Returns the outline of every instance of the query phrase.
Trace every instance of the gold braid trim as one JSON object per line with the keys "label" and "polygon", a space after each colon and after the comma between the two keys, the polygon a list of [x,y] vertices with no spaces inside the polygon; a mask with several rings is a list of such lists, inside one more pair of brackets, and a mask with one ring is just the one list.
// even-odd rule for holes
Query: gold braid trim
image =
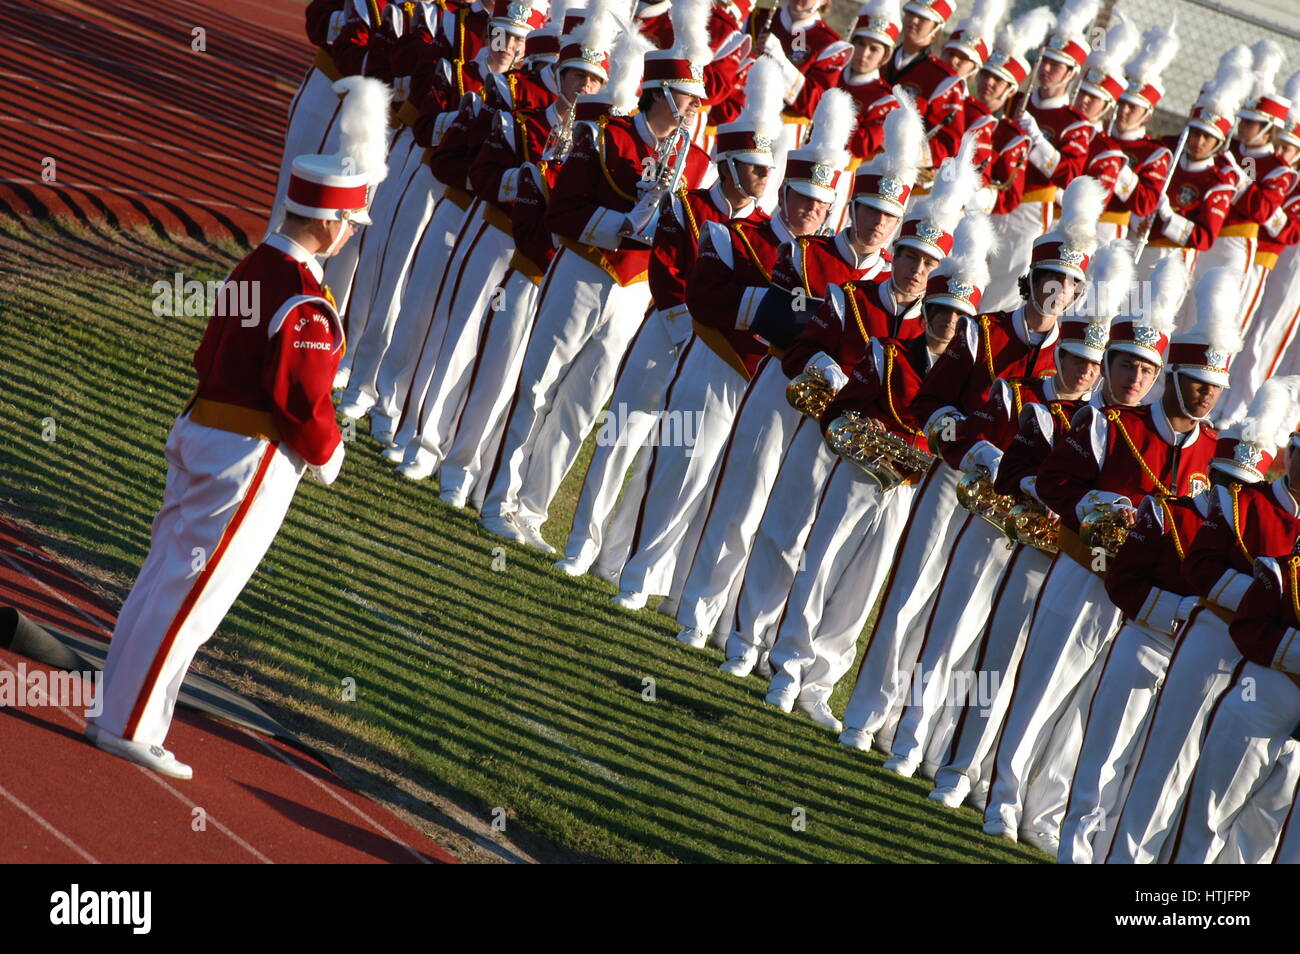
{"label": "gold braid trim", "polygon": [[987,314],[979,317],[979,322],[982,334],[982,340],[985,353],[986,367],[989,377],[989,386],[991,387],[995,381],[997,376],[992,359],[992,355],[990,333],[989,328],[990,318]]}
{"label": "gold braid trim", "polygon": [[1232,515],[1234,535],[1240,550],[1248,563],[1253,563],[1254,558],[1246,546],[1240,532],[1239,497],[1242,484],[1234,483],[1228,487],[1232,498]]}
{"label": "gold braid trim", "polygon": [[762,263],[747,237],[738,224],[732,224],[727,227],[742,243],[747,255],[763,277],[766,283],[771,283],[771,275]]}
{"label": "gold braid trim", "polygon": [[898,349],[896,345],[890,344],[884,347],[886,361],[885,378],[885,391],[887,403],[891,416],[897,425],[913,437],[920,436],[923,432],[903,422],[895,407],[892,390],[895,355]]}
{"label": "gold braid trim", "polygon": [[1023,407],[1023,403],[1021,395],[1021,383],[1014,379],[1007,379],[1012,393],[1013,400],[1014,420],[1018,420]]}
{"label": "gold braid trim", "polygon": [[1133,457],[1138,463],[1143,472],[1154,485],[1157,491],[1162,496],[1167,497],[1176,496],[1156,476],[1140,453],[1131,437],[1121,422],[1119,412],[1113,409],[1106,409],[1105,414],[1110,422],[1115,425]]}
{"label": "gold braid trim", "polygon": [[1068,430],[1070,426],[1070,419],[1065,413],[1060,401],[1053,401],[1048,403],[1049,412],[1055,417],[1061,427]]}
{"label": "gold braid trim", "polygon": [[635,203],[636,197],[625,192],[615,183],[605,161],[604,149],[605,126],[603,122],[599,126],[599,136],[595,144],[599,165],[607,183],[616,194],[627,201]]}
{"label": "gold braid trim", "polygon": [[800,237],[798,241],[800,247],[801,261],[800,277],[805,291],[809,298],[813,298],[818,296],[814,296],[808,283],[807,270],[807,255],[808,239]]}
{"label": "gold braid trim", "polygon": [[1161,497],[1157,499],[1163,511],[1173,540],[1178,557],[1181,561],[1185,556],[1185,550],[1182,541],[1178,534],[1173,512],[1171,507],[1165,498]]}
{"label": "gold braid trim", "polygon": [[700,234],[698,222],[687,200],[688,190],[686,187],[682,187],[677,194],[682,206],[687,220],[687,224],[698,248]]}
{"label": "gold braid trim", "polygon": [[1291,600],[1294,617],[1298,625],[1300,623],[1300,586],[1297,581],[1297,570],[1300,569],[1300,556],[1291,556],[1288,561],[1289,572],[1291,587]]}
{"label": "gold braid trim", "polygon": [[870,337],[863,321],[861,313],[856,302],[855,294],[856,286],[854,282],[846,282],[841,286],[853,317],[856,323],[863,341],[869,343]]}

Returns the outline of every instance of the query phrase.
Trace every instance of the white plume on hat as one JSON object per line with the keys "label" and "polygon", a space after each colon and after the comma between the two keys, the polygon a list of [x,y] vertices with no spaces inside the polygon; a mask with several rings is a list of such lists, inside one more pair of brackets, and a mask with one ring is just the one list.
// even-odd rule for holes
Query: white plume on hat
{"label": "white plume on hat", "polygon": [[995,28],[1005,15],[1009,4],[1009,0],[975,0],[970,14],[958,23],[956,30],[961,31],[964,37],[972,41],[982,39],[988,44],[991,40]]}
{"label": "white plume on hat", "polygon": [[907,219],[924,218],[947,233],[953,233],[962,218],[964,208],[980,187],[981,178],[974,161],[978,137],[968,136],[963,138],[958,154],[945,159],[938,169],[929,195],[908,214]]}
{"label": "white plume on hat", "polygon": [[1097,69],[1109,76],[1123,77],[1125,64],[1139,47],[1141,37],[1135,24],[1123,16],[1117,10],[1113,13],[1116,21],[1107,31],[1103,40],[1098,47],[1091,52],[1085,64],[1086,68]]}
{"label": "white plume on hat", "polygon": [[584,47],[604,52],[610,50],[618,31],[617,23],[611,13],[615,5],[613,0],[593,0],[584,10],[574,12],[583,14],[584,19],[567,39]]}
{"label": "white plume on hat", "polygon": [[855,128],[857,116],[857,105],[851,94],[842,89],[834,88],[829,90],[822,95],[814,112],[811,131],[808,140],[802,148],[817,157],[817,161],[827,163],[842,169],[849,163],[847,144]]}
{"label": "white plume on hat", "polygon": [[562,29],[563,23],[574,0],[553,0],[548,10],[548,19],[541,29],[549,33],[559,33]]}
{"label": "white plume on hat", "polygon": [[376,79],[359,76],[349,76],[336,81],[331,89],[343,99],[339,114],[340,143],[338,155],[351,158],[353,166],[352,173],[366,175],[371,185],[381,182],[387,176],[387,137],[392,91],[389,86]]}
{"label": "white plume on hat", "polygon": [[1158,84],[1164,71],[1178,54],[1180,42],[1176,32],[1177,16],[1174,14],[1169,25],[1156,24],[1146,30],[1142,36],[1141,50],[1125,66],[1125,73],[1130,80],[1144,86]]}
{"label": "white plume on hat", "polygon": [[1003,26],[994,40],[994,48],[1009,57],[1022,58],[1026,52],[1042,43],[1055,23],[1055,16],[1048,6],[1039,6],[1031,9]]}
{"label": "white plume on hat", "polygon": [[689,62],[694,65],[703,65],[710,62],[713,54],[708,29],[712,6],[711,0],[673,0],[669,13],[673,29],[673,42],[676,49],[681,51]]}
{"label": "white plume on hat", "polygon": [[1100,0],[1067,0],[1063,8],[1056,17],[1053,34],[1061,38],[1086,41],[1089,28],[1096,18],[1100,5]]}
{"label": "white plume on hat", "polygon": [[1209,269],[1198,281],[1193,291],[1196,307],[1196,322],[1179,336],[1182,341],[1207,344],[1212,350],[1234,354],[1240,351],[1243,345],[1242,334],[1237,316],[1240,306],[1241,285],[1239,273],[1228,266]]}
{"label": "white plume on hat", "polygon": [[1097,251],[1091,262],[1088,274],[1089,284],[1082,311],[1092,323],[1108,324],[1125,310],[1125,305],[1129,302],[1135,285],[1136,269],[1133,244],[1125,240],[1113,240]]}
{"label": "white plume on hat", "polygon": [[988,261],[997,250],[999,245],[991,216],[985,213],[973,210],[963,216],[953,235],[953,250],[935,269],[934,274],[946,275],[966,281],[982,290],[987,288],[991,276]]}
{"label": "white plume on hat", "polygon": [[909,187],[915,183],[921,166],[921,157],[925,139],[924,123],[911,95],[901,87],[893,89],[894,95],[900,105],[885,116],[884,123],[884,148],[868,162],[864,171],[898,179],[907,183]]}
{"label": "white plume on hat", "polygon": [[1293,118],[1300,109],[1300,70],[1296,70],[1286,81],[1284,88],[1284,95],[1292,104],[1291,114]]}
{"label": "white plume on hat", "polygon": [[736,122],[749,121],[756,135],[775,139],[784,126],[781,114],[784,107],[785,81],[779,64],[771,57],[760,57],[750,66],[744,88],[744,106]]}
{"label": "white plume on hat", "polygon": [[1065,243],[1070,247],[1090,255],[1097,249],[1097,226],[1108,199],[1106,188],[1094,178],[1087,176],[1079,176],[1074,179],[1065,190],[1061,204],[1062,212],[1053,232],[1064,237]]}
{"label": "white plume on hat", "polygon": [[1258,41],[1251,47],[1253,83],[1250,95],[1252,99],[1272,93],[1275,87],[1276,76],[1285,58],[1284,52],[1278,43],[1270,38]]}
{"label": "white plume on hat", "polygon": [[1168,337],[1176,329],[1176,318],[1188,291],[1190,276],[1182,256],[1170,255],[1160,259],[1149,280],[1151,292],[1149,299],[1140,311],[1140,323],[1153,328]]}
{"label": "white plume on hat", "polygon": [[1251,401],[1243,419],[1232,423],[1220,433],[1224,436],[1236,437],[1268,449],[1276,448],[1286,444],[1300,422],[1300,401],[1297,393],[1300,389],[1300,375],[1270,377],[1262,385]]}
{"label": "white plume on hat", "polygon": [[1253,86],[1254,78],[1252,70],[1253,58],[1249,49],[1243,43],[1229,49],[1221,57],[1214,77],[1203,87],[1195,105],[1216,116],[1233,117]]}
{"label": "white plume on hat", "polygon": [[882,18],[893,24],[901,24],[901,5],[900,0],[867,0],[859,9],[856,14],[857,18],[866,17],[875,17]]}
{"label": "white plume on hat", "polygon": [[611,110],[621,115],[628,115],[636,110],[639,97],[639,89],[644,69],[644,56],[655,48],[652,41],[637,31],[622,33],[615,42],[610,56],[610,80],[602,92],[603,96],[611,105]]}

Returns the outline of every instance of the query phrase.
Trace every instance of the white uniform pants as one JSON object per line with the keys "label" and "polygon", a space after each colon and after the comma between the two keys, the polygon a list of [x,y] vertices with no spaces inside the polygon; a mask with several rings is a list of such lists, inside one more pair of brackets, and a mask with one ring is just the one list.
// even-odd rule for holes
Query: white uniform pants
{"label": "white uniform pants", "polygon": [[850,460],[837,460],[824,492],[804,551],[806,559],[794,580],[771,650],[770,660],[775,672],[770,685],[773,691],[792,689],[810,702],[828,701],[835,685],[852,666],[859,638],[892,561],[900,532],[915,497],[916,485],[900,485],[885,494],[876,481]]}
{"label": "white uniform pants", "polygon": [[1165,676],[1174,645],[1173,638],[1130,620],[1125,622],[1108,651],[1098,686],[1092,700],[1060,836],[1060,863],[1088,864],[1104,859],[1135,770],[1137,757],[1145,741],[1158,693]]}
{"label": "white uniform pants", "polygon": [[104,671],[103,712],[95,721],[110,733],[150,745],[164,744],[183,679],[198,648],[211,637],[257,567],[278,532],[306,464],[288,447],[207,427],[178,417],[169,435],[165,453],[169,465],[162,508],[153,521],[150,551],[117,620]]}
{"label": "white uniform pants", "polygon": [[1000,819],[1013,828],[1056,834],[1061,822],[1087,715],[1087,706],[1100,673],[1100,660],[1120,623],[1120,613],[1107,596],[1102,579],[1063,554],[1059,554],[1049,572],[1035,608],[1025,652],[1015,681],[1002,737],[997,753],[984,819],[990,822]]}
{"label": "white uniform pants", "polygon": [[[684,432],[692,433],[693,441],[657,445],[647,466],[646,487],[634,523],[638,541],[630,562],[640,576],[662,578],[679,574],[696,550],[702,530],[704,514],[720,468],[721,457],[748,382],[701,340],[695,339],[686,352],[665,397],[664,420],[679,420]],[[607,534],[604,548],[611,549],[614,542]],[[627,544],[630,552],[632,540],[629,534]]]}
{"label": "white uniform pants", "polygon": [[1050,230],[1054,211],[1053,202],[1027,202],[1006,214],[992,216],[998,244],[995,252],[990,255],[989,270],[992,277],[981,302],[981,308],[989,312],[1013,309],[1021,303],[1018,281],[1029,269],[1033,241]]}
{"label": "white uniform pants", "polygon": [[1106,863],[1156,863],[1167,859],[1173,843],[1173,831],[1201,751],[1202,736],[1213,705],[1233,681],[1242,659],[1228,633],[1228,625],[1207,609],[1194,610],[1178,639],[1152,717],[1151,727],[1141,751],[1106,857]]}
{"label": "white uniform pants", "polygon": [[506,272],[515,247],[513,236],[482,220],[483,205],[479,205],[478,223],[471,225],[472,235],[463,250],[458,248],[450,263],[442,295],[435,306],[432,323],[444,325],[447,329],[433,367],[433,373],[418,414],[412,421],[414,433],[407,446],[407,460],[413,459],[420,448],[433,455],[435,468],[442,461],[453,437],[474,368],[484,324],[495,310],[503,310],[506,304],[497,289]]}
{"label": "white uniform pants", "polygon": [[[1198,253],[1192,278],[1192,286],[1212,268],[1226,268],[1240,277],[1240,297],[1237,302],[1242,310],[1250,306],[1257,283],[1256,267],[1253,263],[1257,242],[1256,238],[1241,236],[1226,236],[1220,235],[1209,249]],[[1178,318],[1178,328],[1190,327],[1196,316],[1194,296],[1189,294],[1183,305]],[[1243,314],[1239,311],[1237,316],[1239,322]]]}
{"label": "white uniform pants", "polygon": [[1300,743],[1292,738],[1285,740],[1281,753],[1264,781],[1236,817],[1230,829],[1223,848],[1216,860],[1216,864],[1253,864],[1268,863],[1278,858],[1294,804],[1300,773]]}
{"label": "white uniform pants", "polygon": [[737,594],[751,544],[765,508],[785,450],[803,416],[785,399],[788,381],[777,358],[769,357],[762,363],[743,396],[721,464],[714,493],[705,516],[704,529],[688,569],[676,617],[680,625],[706,633],[729,632]]}
{"label": "white uniform pants", "polygon": [[771,646],[804,552],[804,546],[818,512],[819,504],[829,476],[838,459],[827,447],[817,421],[804,416],[797,427],[783,460],[752,543],[737,599],[735,617],[726,648],[728,658],[736,658]]}
{"label": "white uniform pants", "polygon": [[973,671],[997,676],[996,685],[990,684],[991,696],[984,705],[964,708],[957,719],[947,760],[936,775],[936,787],[975,790],[977,807],[982,808],[994,757],[1028,634],[1033,608],[1052,562],[1051,556],[1031,547],[1019,546],[1014,552],[995,593],[986,625],[980,637],[972,663]]}
{"label": "white uniform pants", "polygon": [[[1230,368],[1230,385],[1225,416],[1240,408],[1244,410],[1257,390],[1272,373],[1294,332],[1293,320],[1296,309],[1286,310],[1285,289],[1287,274],[1255,264],[1252,268],[1248,285],[1252,286],[1242,316],[1244,347],[1232,360]],[[1278,283],[1279,295],[1269,295],[1275,279]]]}
{"label": "white uniform pants", "polygon": [[[637,468],[640,478],[626,479],[635,459],[649,456],[667,390],[678,366],[679,351],[660,313],[653,311],[636,334],[622,362],[605,417],[598,426],[596,446],[584,480],[565,554],[589,566],[603,550],[607,525],[613,513],[619,513],[623,521],[634,524],[644,491],[645,466]],[[627,554],[626,549],[602,562],[607,571],[620,571]],[[623,549],[630,545],[633,529],[630,525],[623,537]]]}
{"label": "white uniform pants", "polygon": [[630,341],[644,320],[650,292],[645,282],[621,287],[603,270],[565,247],[553,259],[539,297],[536,321],[528,344],[500,456],[483,509],[488,516],[512,513],[537,526],[545,522],[551,502],[611,392],[618,367]]}
{"label": "white uniform pants", "polygon": [[[944,718],[944,710],[955,707],[950,697],[954,672],[971,653],[987,621],[1000,578],[1012,555],[1006,536],[988,522],[976,516],[968,515],[957,537],[924,632],[917,671],[913,675],[914,692],[902,712],[893,742],[892,754],[919,763],[925,760],[934,730],[946,735],[953,722]],[[922,692],[915,691],[918,684],[924,687]]]}
{"label": "white uniform pants", "polygon": [[1276,321],[1275,327],[1283,329],[1275,340],[1276,350],[1264,376],[1300,374],[1300,347],[1297,343],[1297,330],[1300,326],[1300,245],[1291,245],[1282,251],[1265,287],[1265,297],[1260,306],[1260,314]]}
{"label": "white uniform pants", "polygon": [[487,489],[487,481],[481,478],[496,458],[503,436],[506,413],[517,384],[526,345],[536,311],[539,285],[522,272],[511,271],[502,285],[503,310],[489,315],[459,425],[439,473],[440,488],[444,491],[459,490],[481,505]]}
{"label": "white uniform pants", "polygon": [[917,490],[917,502],[911,509],[886,586],[884,597],[844,717],[845,728],[863,730],[877,737],[877,747],[885,747],[892,736],[919,651],[925,622],[953,541],[967,512],[957,507],[955,489],[960,473],[937,460]]}
{"label": "white uniform pants", "polygon": [[1172,859],[1177,864],[1208,864],[1216,861],[1240,812],[1265,783],[1300,717],[1300,690],[1289,674],[1247,661],[1236,683],[1222,696],[1209,723],[1200,760],[1195,771]]}

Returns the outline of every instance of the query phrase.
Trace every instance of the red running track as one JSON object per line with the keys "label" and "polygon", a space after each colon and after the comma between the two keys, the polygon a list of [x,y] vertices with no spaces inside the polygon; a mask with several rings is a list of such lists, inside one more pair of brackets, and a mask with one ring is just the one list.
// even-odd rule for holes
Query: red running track
{"label": "red running track", "polygon": [[[171,780],[95,749],[80,737],[85,724],[81,708],[27,705],[0,709],[0,863],[450,863],[456,859],[392,813],[347,789],[333,773],[282,742],[180,709],[166,744],[196,770],[192,781]],[[0,518],[0,604],[19,607],[31,620],[103,640],[110,636],[115,614],[90,590],[15,527]],[[0,678],[15,680],[20,664],[27,673],[48,668],[9,652],[0,651]]]}
{"label": "red running track", "polygon": [[[313,55],[303,30],[304,3],[291,0],[116,0],[111,4],[81,0],[0,0],[0,210],[21,217],[61,216],[125,227],[148,227],[205,238],[233,237],[255,243],[263,231],[277,176],[288,105]],[[204,52],[193,50],[195,28],[204,30]],[[54,182],[44,178],[52,158]]]}

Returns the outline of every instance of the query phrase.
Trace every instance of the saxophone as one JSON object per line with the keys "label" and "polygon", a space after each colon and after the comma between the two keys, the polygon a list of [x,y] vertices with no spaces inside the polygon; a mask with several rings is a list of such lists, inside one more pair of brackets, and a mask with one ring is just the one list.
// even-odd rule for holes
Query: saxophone
{"label": "saxophone", "polygon": [[1115,557],[1126,540],[1130,527],[1125,515],[1129,508],[1117,507],[1109,503],[1100,503],[1082,519],[1080,526],[1080,539],[1084,546],[1090,550],[1099,548],[1109,557]]}
{"label": "saxophone", "polygon": [[874,419],[852,410],[847,410],[828,425],[825,436],[827,446],[835,454],[857,465],[880,484],[882,490],[887,491],[903,483],[908,473],[924,473],[934,461],[933,457],[882,426]]}
{"label": "saxophone", "polygon": [[1050,555],[1055,555],[1059,549],[1059,520],[1034,500],[1026,498],[1011,508],[1008,514],[1003,528],[1008,538],[1037,549]]}
{"label": "saxophone", "polygon": [[540,157],[542,161],[553,162],[565,159],[572,149],[574,117],[576,110],[576,104],[563,114],[560,122],[552,126]]}
{"label": "saxophone", "polygon": [[1008,549],[1013,548],[1017,540],[1007,533],[1006,525],[1010,512],[1017,502],[1016,497],[996,493],[993,488],[993,481],[988,470],[982,466],[964,473],[957,483],[956,492],[959,504],[966,510],[997,528],[1000,534],[1008,537]]}
{"label": "saxophone", "polygon": [[627,221],[619,233],[635,242],[652,245],[660,214],[663,198],[676,192],[682,179],[690,149],[690,136],[688,113],[681,113],[677,128],[658,144],[653,185],[644,191],[640,199],[627,216]]}
{"label": "saxophone", "polygon": [[790,405],[808,417],[819,420],[829,406],[835,393],[820,372],[815,370],[803,372],[791,380],[787,386],[786,395]]}

